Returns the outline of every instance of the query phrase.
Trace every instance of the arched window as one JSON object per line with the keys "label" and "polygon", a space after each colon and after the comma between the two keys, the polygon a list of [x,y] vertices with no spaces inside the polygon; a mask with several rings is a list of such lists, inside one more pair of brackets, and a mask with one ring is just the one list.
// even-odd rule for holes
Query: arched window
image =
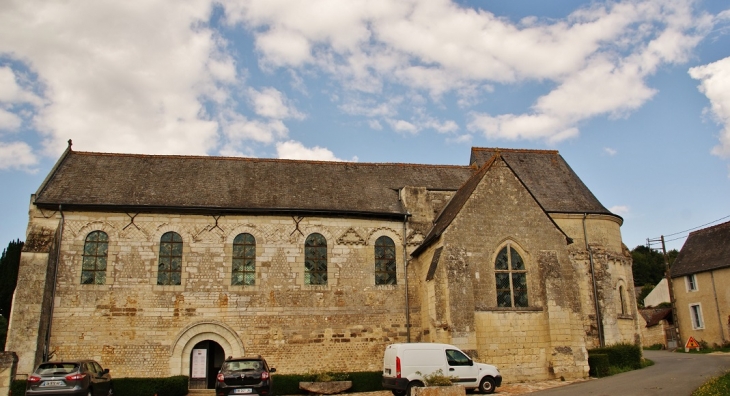
{"label": "arched window", "polygon": [[81,284],[105,284],[108,252],[108,237],[106,233],[102,231],[93,231],[87,235],[84,246],[82,261],[82,265]]}
{"label": "arched window", "polygon": [[623,315],[627,314],[626,313],[626,308],[624,296],[624,286],[620,285],[618,290],[619,294],[620,302],[620,313]]}
{"label": "arched window", "polygon": [[304,283],[308,285],[327,285],[327,245],[326,240],[321,234],[313,233],[306,238],[305,245],[305,264]]}
{"label": "arched window", "polygon": [[174,232],[167,232],[161,236],[158,270],[158,276],[157,285],[181,285],[182,263],[183,242],[180,235]]}
{"label": "arched window", "polygon": [[527,285],[525,264],[519,253],[509,244],[500,250],[495,263],[495,270],[497,297],[497,303],[498,307],[528,307]]}
{"label": "arched window", "polygon": [[256,248],[256,242],[253,235],[247,233],[243,233],[236,236],[233,242],[232,275],[231,285],[255,285],[255,270]]}
{"label": "arched window", "polygon": [[396,256],[395,245],[392,239],[386,236],[381,236],[376,240],[374,249],[375,255],[375,285],[393,285],[397,284],[396,275]]}

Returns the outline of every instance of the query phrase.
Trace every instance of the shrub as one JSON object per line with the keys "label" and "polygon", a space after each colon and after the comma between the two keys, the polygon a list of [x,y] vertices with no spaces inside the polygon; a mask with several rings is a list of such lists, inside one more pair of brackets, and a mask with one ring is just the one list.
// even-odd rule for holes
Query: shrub
{"label": "shrub", "polygon": [[610,366],[619,367],[624,367],[630,369],[637,369],[641,368],[641,350],[639,346],[627,343],[622,343],[606,347],[589,350],[589,356],[596,354],[604,354],[608,356],[609,364]]}
{"label": "shrub", "polygon": [[652,344],[651,346],[645,347],[643,348],[646,350],[662,350],[664,349],[664,345],[660,343],[656,343],[658,344]]}
{"label": "shrub", "polygon": [[174,376],[165,378],[118,378],[112,380],[115,396],[155,396],[183,396],[188,394],[188,376]]}
{"label": "shrub", "polygon": [[[382,385],[382,372],[379,371],[375,372],[361,372],[339,373],[327,373],[334,378],[346,378],[343,380],[351,380],[353,384],[351,389],[347,392],[366,392],[379,391],[383,390]],[[290,374],[284,375],[275,373],[272,377],[276,394],[285,395],[290,395],[301,394],[302,392],[299,388],[299,382],[316,382],[320,373],[309,373],[305,374]],[[318,378],[326,378],[324,375]],[[342,379],[332,379],[336,381]]]}
{"label": "shrub", "polygon": [[458,380],[458,378],[450,376],[445,375],[441,369],[440,369],[432,373],[425,375],[417,371],[416,374],[422,375],[426,386],[451,386],[454,380]]}
{"label": "shrub", "polygon": [[609,375],[609,359],[607,354],[589,354],[588,362],[589,364],[589,375],[593,377],[604,377]]}

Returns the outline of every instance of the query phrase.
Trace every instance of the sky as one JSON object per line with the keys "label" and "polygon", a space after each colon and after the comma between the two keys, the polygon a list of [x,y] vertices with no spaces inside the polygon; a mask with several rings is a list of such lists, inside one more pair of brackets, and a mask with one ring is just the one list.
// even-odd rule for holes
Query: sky
{"label": "sky", "polygon": [[143,2],[6,0],[0,2],[0,195],[0,246],[25,237],[30,199],[72,138],[74,150],[117,153],[176,154],[368,162],[468,165],[471,146],[557,150],[604,206],[623,218],[622,236],[629,249],[665,235],[668,249],[680,249],[689,230],[730,221],[730,4],[725,0],[625,0],[621,1],[533,0],[287,0],[209,1],[148,0]]}

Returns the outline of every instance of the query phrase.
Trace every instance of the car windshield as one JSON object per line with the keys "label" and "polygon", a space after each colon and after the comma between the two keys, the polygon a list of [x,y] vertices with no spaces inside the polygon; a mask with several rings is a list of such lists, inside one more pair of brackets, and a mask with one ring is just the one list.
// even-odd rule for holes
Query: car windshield
{"label": "car windshield", "polygon": [[247,371],[260,370],[262,366],[262,362],[255,360],[241,360],[237,361],[231,361],[225,362],[223,369],[229,371]]}
{"label": "car windshield", "polygon": [[79,363],[66,363],[61,362],[57,363],[44,363],[40,365],[36,371],[37,374],[44,375],[61,375],[71,373],[77,371],[79,367]]}

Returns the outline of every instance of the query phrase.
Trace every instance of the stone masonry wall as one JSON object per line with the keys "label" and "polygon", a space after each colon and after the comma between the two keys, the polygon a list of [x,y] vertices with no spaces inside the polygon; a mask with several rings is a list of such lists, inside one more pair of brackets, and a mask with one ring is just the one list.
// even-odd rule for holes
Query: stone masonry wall
{"label": "stone masonry wall", "polygon": [[[225,353],[262,354],[281,374],[325,370],[347,371],[382,370],[382,350],[388,343],[406,341],[402,222],[397,221],[283,217],[172,215],[66,212],[53,320],[51,347],[56,359],[95,358],[118,377],[188,375],[190,347],[196,342],[209,338],[221,344]],[[82,259],[85,236],[98,229],[109,235],[109,247],[106,283],[102,285],[80,285]],[[181,286],[161,286],[156,284],[160,236],[169,231],[176,231],[184,240],[182,282]],[[231,286],[232,240],[241,232],[251,233],[256,239],[256,286]],[[324,235],[328,245],[328,284],[323,286],[304,285],[304,238],[314,232]],[[374,242],[381,235],[389,236],[396,244],[397,285],[374,285]],[[410,328],[414,339],[422,338],[419,326]],[[411,311],[411,323],[420,323],[418,310]],[[420,304],[417,297],[412,299],[412,307]]]}

